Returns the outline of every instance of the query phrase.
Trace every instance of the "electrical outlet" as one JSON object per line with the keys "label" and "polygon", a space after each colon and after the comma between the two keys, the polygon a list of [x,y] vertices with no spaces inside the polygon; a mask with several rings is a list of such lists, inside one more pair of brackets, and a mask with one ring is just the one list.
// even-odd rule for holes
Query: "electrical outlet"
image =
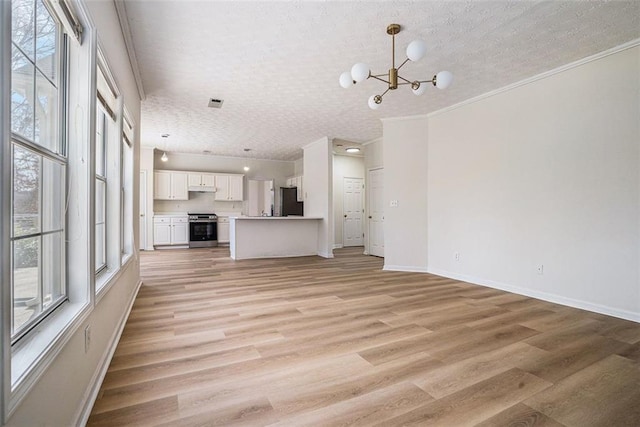
{"label": "electrical outlet", "polygon": [[538,275],[543,275],[544,269],[544,268],[543,264],[541,264],[537,266],[536,270]]}
{"label": "electrical outlet", "polygon": [[85,340],[84,341],[85,352],[86,354],[89,350],[91,343],[91,330],[90,325],[87,325],[84,331],[84,336]]}
{"label": "electrical outlet", "polygon": [[454,255],[455,261],[459,262],[460,260],[460,254],[459,252],[455,252]]}

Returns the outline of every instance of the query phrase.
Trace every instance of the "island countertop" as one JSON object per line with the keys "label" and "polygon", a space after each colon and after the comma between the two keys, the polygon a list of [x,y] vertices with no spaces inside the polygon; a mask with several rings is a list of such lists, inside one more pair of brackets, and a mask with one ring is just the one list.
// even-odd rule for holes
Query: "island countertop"
{"label": "island countertop", "polygon": [[229,217],[230,229],[230,257],[235,260],[257,258],[289,257],[318,255],[318,230],[323,218],[318,217],[291,216],[287,217]]}

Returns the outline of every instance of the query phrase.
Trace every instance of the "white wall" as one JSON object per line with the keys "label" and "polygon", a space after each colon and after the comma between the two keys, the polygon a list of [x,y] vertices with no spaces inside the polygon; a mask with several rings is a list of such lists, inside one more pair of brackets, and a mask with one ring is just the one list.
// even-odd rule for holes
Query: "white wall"
{"label": "white wall", "polygon": [[[432,115],[429,120],[428,196],[429,230],[429,270],[440,274],[498,287],[640,321],[639,247],[640,243],[639,123],[640,119],[640,47],[635,47],[441,114]],[[536,266],[544,265],[542,276],[536,273]],[[460,252],[460,261],[454,261],[454,252]],[[407,167],[407,175],[415,170]],[[405,221],[395,216],[393,221]]]}
{"label": "white wall", "polygon": [[328,138],[324,137],[303,147],[304,153],[304,216],[324,218],[319,225],[318,246],[318,254],[324,257],[333,258],[333,205],[332,186],[332,147]]}
{"label": "white wall", "polygon": [[365,166],[366,170],[382,167],[384,166],[383,139],[384,138],[378,138],[364,144],[364,158]]}
{"label": "white wall", "polygon": [[[365,178],[364,157],[333,155],[333,202],[334,224],[334,247],[342,247],[343,243],[344,206],[344,178]],[[363,212],[363,232],[365,222]]]}
{"label": "white wall", "polygon": [[302,158],[295,160],[294,164],[294,174],[295,176],[304,175],[304,159]]}
{"label": "white wall", "polygon": [[[8,421],[7,426],[32,426],[41,425],[62,426],[75,425],[84,409],[90,409],[91,393],[97,390],[100,371],[108,365],[110,352],[115,344],[116,333],[127,315],[129,306],[135,295],[139,278],[138,255],[134,254],[133,261],[124,268],[114,284],[92,309],[83,323],[64,346],[57,357],[33,387]],[[125,49],[115,9],[113,2],[87,2],[86,6],[98,30],[98,36],[112,72],[125,101],[126,106],[136,124],[136,145],[134,151],[134,200],[138,201],[139,169],[139,142],[140,106],[138,93]],[[91,347],[88,353],[84,353],[84,327],[91,325]],[[134,234],[137,242],[138,236],[138,223],[134,220]],[[138,218],[138,203],[134,202],[134,218]],[[87,127],[86,122],[79,127]],[[88,238],[85,233],[82,238]]]}
{"label": "white wall", "polygon": [[[192,212],[203,209],[215,212],[229,212],[248,213],[248,179],[274,179],[275,215],[279,215],[280,203],[279,199],[280,195],[279,187],[286,187],[286,178],[294,175],[294,161],[281,161],[250,159],[231,157],[167,152],[169,159],[166,163],[161,161],[162,151],[155,151],[155,169],[190,171],[215,172],[239,174],[244,174],[244,202],[214,201],[214,193],[189,193],[189,201],[155,201],[154,208],[155,213],[170,212]],[[242,168],[248,164],[250,169],[247,173]]]}
{"label": "white wall", "polygon": [[[425,117],[414,117],[397,119],[383,119],[383,138],[385,211],[384,234],[385,269],[413,271],[427,271],[427,265],[427,136],[427,121]],[[391,207],[392,199],[398,202],[397,207]]]}

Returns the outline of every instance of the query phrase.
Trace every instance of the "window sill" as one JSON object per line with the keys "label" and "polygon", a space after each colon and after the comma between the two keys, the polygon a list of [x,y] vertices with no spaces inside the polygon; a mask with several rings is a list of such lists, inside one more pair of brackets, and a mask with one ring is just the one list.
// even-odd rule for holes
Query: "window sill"
{"label": "window sill", "polygon": [[91,311],[89,301],[73,303],[66,302],[48,317],[46,321],[39,324],[12,349],[11,370],[11,393],[8,403],[7,418],[11,415],[33,386],[45,372],[65,346]]}
{"label": "window sill", "polygon": [[97,306],[99,302],[127,268],[132,260],[133,258],[130,254],[125,261],[125,257],[128,255],[124,255],[121,262],[121,266],[117,269],[112,270],[108,268],[100,273],[96,278],[96,282],[95,286],[96,292],[96,297],[95,302]]}

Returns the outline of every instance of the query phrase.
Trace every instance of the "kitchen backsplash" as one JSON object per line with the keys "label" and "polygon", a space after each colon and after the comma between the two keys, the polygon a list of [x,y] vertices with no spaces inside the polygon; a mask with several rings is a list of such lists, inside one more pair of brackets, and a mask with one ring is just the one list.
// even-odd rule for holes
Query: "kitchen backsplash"
{"label": "kitchen backsplash", "polygon": [[245,214],[245,202],[238,201],[234,202],[228,201],[214,201],[215,193],[209,193],[189,192],[189,199],[180,201],[162,200],[154,200],[154,213],[173,212],[211,213],[222,212],[235,212]]}

